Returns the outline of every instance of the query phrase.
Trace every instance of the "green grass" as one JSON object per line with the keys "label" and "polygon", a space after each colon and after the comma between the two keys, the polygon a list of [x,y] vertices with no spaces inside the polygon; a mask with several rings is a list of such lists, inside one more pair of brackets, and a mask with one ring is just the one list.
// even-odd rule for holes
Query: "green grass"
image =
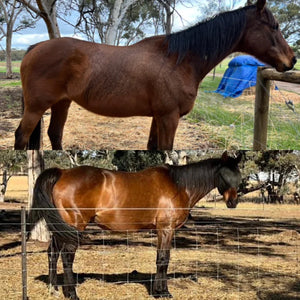
{"label": "green grass", "polygon": [[299,71],[300,71],[300,58],[298,58],[297,62],[294,68]]}
{"label": "green grass", "polygon": [[[253,144],[254,110],[254,96],[251,98],[242,96],[238,98],[223,98],[220,94],[208,93],[207,90],[214,91],[218,85],[213,82],[211,77],[206,77],[200,88],[198,97],[193,110],[187,117],[190,122],[200,124],[203,131],[214,144],[216,147],[224,149],[252,149]],[[300,114],[295,114],[286,107],[284,101],[278,103],[274,103],[271,98],[271,104],[269,117],[268,140],[268,149],[300,149]],[[295,105],[296,112],[300,112],[300,104]]]}
{"label": "green grass", "polygon": [[[20,69],[21,61],[13,61],[12,64],[12,71],[15,73],[20,73]],[[0,73],[5,73],[6,71],[6,63],[5,61],[1,61],[0,64]]]}
{"label": "green grass", "polygon": [[215,77],[214,80],[212,76],[206,76],[203,80],[200,85],[200,90],[205,91],[213,91],[217,89],[222,78],[223,77]]}
{"label": "green grass", "polygon": [[21,86],[21,81],[19,80],[14,81],[10,80],[9,82],[7,81],[0,81],[0,88],[3,87],[10,87]]}

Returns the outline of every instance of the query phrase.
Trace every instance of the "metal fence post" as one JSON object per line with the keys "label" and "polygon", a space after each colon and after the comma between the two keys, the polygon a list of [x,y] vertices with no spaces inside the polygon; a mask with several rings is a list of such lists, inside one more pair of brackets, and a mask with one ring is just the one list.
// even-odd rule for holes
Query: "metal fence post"
{"label": "metal fence post", "polygon": [[21,226],[22,246],[22,298],[23,300],[27,300],[27,261],[26,242],[26,207],[22,206],[21,211]]}

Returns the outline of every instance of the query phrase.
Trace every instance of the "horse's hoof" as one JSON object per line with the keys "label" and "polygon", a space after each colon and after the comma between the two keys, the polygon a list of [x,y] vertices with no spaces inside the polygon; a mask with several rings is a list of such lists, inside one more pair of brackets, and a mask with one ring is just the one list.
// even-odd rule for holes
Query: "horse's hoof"
{"label": "horse's hoof", "polygon": [[49,288],[49,291],[50,295],[58,298],[60,297],[60,293],[57,286],[52,286],[52,284]]}
{"label": "horse's hoof", "polygon": [[158,293],[158,292],[152,294],[153,297],[156,298],[173,298],[173,297],[168,291],[166,292],[162,292]]}

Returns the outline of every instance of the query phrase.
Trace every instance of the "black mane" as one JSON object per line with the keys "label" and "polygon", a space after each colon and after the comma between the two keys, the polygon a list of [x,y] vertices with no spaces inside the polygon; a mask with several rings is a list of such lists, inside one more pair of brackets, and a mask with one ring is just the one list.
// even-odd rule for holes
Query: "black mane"
{"label": "black mane", "polygon": [[175,166],[169,165],[168,167],[170,176],[172,180],[177,186],[179,189],[183,189],[187,188],[189,190],[194,193],[200,193],[207,192],[215,187],[215,176],[216,172],[221,166],[221,159],[208,159],[196,163],[180,166]]}
{"label": "black mane", "polygon": [[238,40],[244,30],[246,23],[246,12],[250,9],[256,9],[256,5],[252,5],[232,11],[222,13],[214,17],[187,29],[179,32],[170,34],[165,38],[168,43],[168,50],[169,54],[178,54],[178,61],[180,62],[189,51],[196,55],[208,60],[212,60],[220,56],[222,53],[230,51]]}

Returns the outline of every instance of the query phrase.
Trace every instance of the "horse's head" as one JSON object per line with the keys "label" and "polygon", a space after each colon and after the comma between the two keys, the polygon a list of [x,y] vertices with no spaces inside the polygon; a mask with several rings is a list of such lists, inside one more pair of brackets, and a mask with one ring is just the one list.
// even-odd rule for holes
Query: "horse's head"
{"label": "horse's head", "polygon": [[[240,50],[255,56],[260,60],[276,68],[277,71],[282,72],[292,69],[297,61],[294,53],[283,37],[277,21],[270,10],[266,6],[266,0],[258,0],[256,5],[251,5],[251,9],[247,10],[247,21],[244,35],[239,45]],[[247,4],[250,4],[249,0]]]}
{"label": "horse's head", "polygon": [[216,181],[216,186],[220,194],[222,194],[228,208],[235,208],[238,203],[238,197],[237,190],[239,185],[241,181],[241,174],[238,165],[241,159],[241,154],[236,158],[229,157],[226,152],[224,152],[221,159],[221,164],[217,172]]}

